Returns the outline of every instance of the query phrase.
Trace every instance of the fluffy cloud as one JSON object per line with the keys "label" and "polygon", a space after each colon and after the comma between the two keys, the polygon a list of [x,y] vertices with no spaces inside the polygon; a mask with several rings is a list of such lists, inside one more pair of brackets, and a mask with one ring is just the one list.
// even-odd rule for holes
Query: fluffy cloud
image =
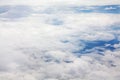
{"label": "fluffy cloud", "polygon": [[[8,6],[7,9],[0,11],[0,48],[0,79],[5,80],[42,80],[102,80],[119,80],[120,76],[120,65],[119,63],[120,59],[119,40],[120,42],[119,36],[120,32],[119,31],[120,18],[120,14],[98,13],[92,12],[94,13],[73,13],[70,8],[67,13],[66,10],[59,11],[52,9],[53,13],[41,12],[54,7],[52,6],[48,8],[44,7],[38,7],[38,9],[34,9],[37,7],[33,7],[27,6]],[[25,1],[16,2],[18,1],[12,1],[16,4],[18,3],[20,4],[24,2],[26,5]],[[64,6],[59,6],[55,9],[58,9]],[[46,3],[49,3],[49,1],[42,1]],[[30,1],[31,4],[34,1]],[[20,17],[14,17],[18,15]],[[57,1],[52,1],[55,2]]]}

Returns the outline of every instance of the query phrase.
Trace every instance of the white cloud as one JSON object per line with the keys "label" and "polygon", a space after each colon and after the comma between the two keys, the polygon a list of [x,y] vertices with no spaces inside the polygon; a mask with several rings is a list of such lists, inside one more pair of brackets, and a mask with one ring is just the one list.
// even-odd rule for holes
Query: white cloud
{"label": "white cloud", "polygon": [[[89,54],[85,54],[80,57],[76,56],[73,51],[77,51],[85,47],[85,44],[81,42],[81,40],[88,41],[98,41],[96,40],[109,41],[115,39],[115,33],[119,34],[119,31],[117,32],[110,28],[112,27],[110,26],[119,25],[120,22],[119,17],[120,19],[120,14],[110,14],[96,13],[78,14],[72,13],[66,14],[57,12],[53,14],[44,14],[32,13],[27,17],[18,18],[14,19],[8,17],[0,18],[0,52],[0,79],[5,80],[39,80],[99,80],[103,79],[108,80],[119,80],[120,76],[119,66],[120,66],[119,44],[112,45],[118,49],[114,51],[105,50],[104,52],[104,56],[98,55],[96,51],[94,51]],[[50,23],[53,19],[58,19],[63,21],[63,24],[59,25],[58,26]],[[18,1],[14,1],[15,5]],[[8,13],[4,13],[8,15],[10,14]],[[50,1],[46,1],[47,3]],[[14,10],[12,10],[13,12],[14,14]],[[32,2],[31,0],[30,3]]]}

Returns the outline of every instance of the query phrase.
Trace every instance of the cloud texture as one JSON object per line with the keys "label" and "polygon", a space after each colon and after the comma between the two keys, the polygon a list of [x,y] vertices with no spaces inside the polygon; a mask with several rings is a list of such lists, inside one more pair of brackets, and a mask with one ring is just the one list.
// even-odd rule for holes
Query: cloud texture
{"label": "cloud texture", "polygon": [[[24,1],[17,1],[13,0],[10,2],[7,0],[1,1],[0,12],[0,79],[3,80],[61,80],[119,80],[120,78],[120,38],[120,13],[119,15],[120,5],[104,5],[107,4],[119,4],[118,0],[111,1],[103,0],[97,2],[93,0],[91,2],[87,0],[83,1],[77,0],[72,4],[73,0],[67,1],[69,0],[60,1],[62,0],[50,1],[52,0],[46,1],[41,1],[34,0],[34,2],[31,0],[27,0],[30,2]],[[65,1],[69,3],[61,4],[61,3]],[[32,5],[32,3],[36,3],[36,5]],[[77,6],[81,4],[85,6]],[[97,5],[100,3],[99,7]],[[60,5],[56,5],[59,3]],[[48,4],[53,3],[55,4]],[[89,6],[94,5],[95,6]]]}

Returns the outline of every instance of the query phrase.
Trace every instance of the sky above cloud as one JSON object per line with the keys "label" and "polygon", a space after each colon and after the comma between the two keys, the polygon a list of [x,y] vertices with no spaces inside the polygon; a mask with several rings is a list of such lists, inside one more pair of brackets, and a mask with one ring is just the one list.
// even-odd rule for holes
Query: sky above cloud
{"label": "sky above cloud", "polygon": [[102,0],[98,1],[94,0],[54,0],[18,0],[1,0],[0,3],[0,79],[5,80],[63,80],[119,80],[120,78],[120,21],[120,0]]}
{"label": "sky above cloud", "polygon": [[1,0],[0,3],[0,5],[33,5],[31,6],[36,5],[42,6],[40,5],[44,6],[53,5],[111,5],[118,4],[119,6],[120,2],[119,0],[98,0],[100,1],[92,0],[73,0],[75,1],[71,0]]}

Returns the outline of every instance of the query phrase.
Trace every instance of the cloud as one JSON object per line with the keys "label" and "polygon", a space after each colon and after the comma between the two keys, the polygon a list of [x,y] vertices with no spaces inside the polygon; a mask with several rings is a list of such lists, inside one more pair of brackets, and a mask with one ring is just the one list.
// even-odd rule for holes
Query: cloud
{"label": "cloud", "polygon": [[[79,6],[73,5],[69,6],[65,5],[67,6],[60,6],[62,5],[56,6],[36,6],[32,7],[34,6],[22,5],[16,5],[18,6],[13,5],[11,6],[8,5],[4,6],[0,6],[0,18],[4,20],[7,18],[8,19],[13,20],[21,18],[28,17],[30,15],[49,14],[54,14],[57,16],[51,19],[45,21],[49,23],[47,24],[52,24],[58,26],[58,25],[62,25],[64,23],[62,18],[61,20],[60,17],[57,15],[55,14],[80,14],[80,13],[82,14],[87,13],[85,14],[91,13],[104,13],[109,14],[107,13],[112,14],[118,14],[120,13],[119,8],[120,10],[119,5],[112,5],[96,6]],[[111,7],[115,9],[106,10],[106,8],[111,8]],[[96,15],[98,14],[94,14]]]}
{"label": "cloud", "polygon": [[[34,9],[37,7],[33,7],[23,6],[10,6],[2,10],[0,14],[1,15],[0,20],[0,57],[0,79],[9,80],[23,79],[24,80],[102,80],[100,79],[107,80],[119,80],[120,76],[119,65],[120,57],[119,53],[120,53],[119,47],[120,43],[119,34],[120,14],[98,13],[93,12],[89,13],[72,13],[71,8],[66,14],[64,9],[60,13],[57,9],[51,13],[40,13],[35,11],[44,10],[42,11],[46,10],[46,7],[40,7],[36,10]],[[112,50],[107,48],[111,47],[111,46],[116,49]],[[79,51],[84,50],[84,55]],[[99,51],[103,53],[103,55],[99,55]],[[16,15],[21,17],[10,17]],[[49,7],[50,11],[54,7]],[[14,1],[14,4],[17,4],[17,1]],[[42,1],[48,3],[50,1]],[[19,4],[23,3],[21,0]],[[27,5],[26,1],[23,2]],[[32,2],[34,1],[30,1],[30,3]],[[63,6],[59,6],[58,8]]]}
{"label": "cloud", "polygon": [[[6,18],[13,19],[25,17],[29,16],[32,11],[32,9],[28,6],[18,5],[20,6],[1,6],[0,9],[1,7],[1,12],[0,17],[2,18]],[[21,14],[21,12],[22,12],[22,13]]]}

